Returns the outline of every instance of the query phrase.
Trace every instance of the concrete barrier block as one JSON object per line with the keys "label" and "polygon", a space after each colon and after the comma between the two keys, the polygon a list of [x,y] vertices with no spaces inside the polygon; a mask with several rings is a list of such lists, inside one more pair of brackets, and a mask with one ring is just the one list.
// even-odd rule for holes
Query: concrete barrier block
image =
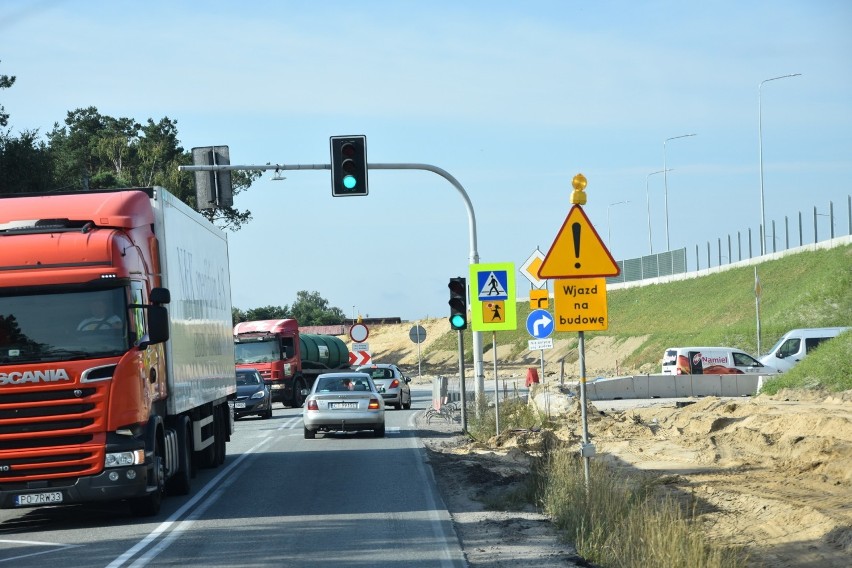
{"label": "concrete barrier block", "polygon": [[674,398],[678,396],[678,392],[676,384],[677,376],[673,375],[652,375],[648,377],[648,398]]}

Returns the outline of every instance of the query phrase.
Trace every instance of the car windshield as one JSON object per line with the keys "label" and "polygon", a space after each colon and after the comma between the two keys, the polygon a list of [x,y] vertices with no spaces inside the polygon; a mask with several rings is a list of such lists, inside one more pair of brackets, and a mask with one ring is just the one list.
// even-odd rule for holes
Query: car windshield
{"label": "car windshield", "polygon": [[43,294],[19,296],[0,296],[0,363],[28,363],[115,356],[126,352],[130,345],[127,321],[127,301],[124,287],[107,290]]}
{"label": "car windshield", "polygon": [[254,372],[250,373],[237,373],[237,385],[240,386],[253,385],[257,385],[261,384],[261,380],[257,373]]}
{"label": "car windshield", "polygon": [[388,368],[379,368],[375,369],[369,369],[370,376],[374,379],[389,379],[394,377],[393,370]]}

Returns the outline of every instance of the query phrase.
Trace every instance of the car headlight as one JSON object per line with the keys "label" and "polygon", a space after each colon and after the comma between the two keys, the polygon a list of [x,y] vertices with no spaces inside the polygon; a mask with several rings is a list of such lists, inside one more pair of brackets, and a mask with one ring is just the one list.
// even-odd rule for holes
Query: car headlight
{"label": "car headlight", "polygon": [[265,398],[266,394],[266,392],[262,390],[263,391],[258,391],[253,394],[250,398],[253,399],[260,399]]}
{"label": "car headlight", "polygon": [[105,468],[120,467],[124,467],[134,465],[140,465],[145,463],[145,453],[144,449],[124,452],[108,453],[105,456]]}

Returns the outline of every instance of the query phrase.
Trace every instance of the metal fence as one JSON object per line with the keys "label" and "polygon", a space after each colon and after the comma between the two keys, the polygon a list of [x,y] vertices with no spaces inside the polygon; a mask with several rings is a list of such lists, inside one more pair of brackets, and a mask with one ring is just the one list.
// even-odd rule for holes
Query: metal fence
{"label": "metal fence", "polygon": [[[621,271],[620,276],[607,278],[607,284],[613,284],[637,281],[687,272],[691,263],[696,271],[741,261],[761,256],[760,245],[760,225],[753,234],[752,228],[717,238],[715,243],[706,242],[706,246],[695,244],[695,257],[689,262],[686,248],[626,260],[616,261]],[[828,203],[827,213],[821,213],[815,205],[811,214],[799,212],[798,217],[792,221],[785,215],[782,227],[773,220],[766,230],[766,255],[805,245],[833,239],[837,236],[852,235],[852,194],[847,197],[846,214],[836,216],[833,202]],[[820,218],[828,218],[828,228],[820,232]],[[844,218],[846,216],[846,233],[835,231],[835,225],[839,223],[841,232]],[[806,227],[806,218],[812,222],[812,241],[810,227]]]}
{"label": "metal fence", "polygon": [[642,280],[686,272],[687,268],[686,248],[673,251],[645,256],[637,258],[617,261],[620,271],[619,276],[607,278],[607,284],[611,284]]}

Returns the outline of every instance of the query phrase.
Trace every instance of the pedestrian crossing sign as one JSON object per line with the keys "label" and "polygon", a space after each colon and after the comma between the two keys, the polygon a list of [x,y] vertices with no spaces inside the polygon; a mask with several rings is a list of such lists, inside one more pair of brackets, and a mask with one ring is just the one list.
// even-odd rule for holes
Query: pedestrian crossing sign
{"label": "pedestrian crossing sign", "polygon": [[494,263],[490,264],[476,264],[470,265],[471,300],[471,316],[470,323],[473,331],[492,331],[513,330],[517,329],[517,306],[514,277],[515,271],[513,263]]}
{"label": "pedestrian crossing sign", "polygon": [[507,285],[508,277],[508,272],[504,270],[492,270],[477,273],[478,291],[479,301],[498,300],[504,300],[508,299]]}

